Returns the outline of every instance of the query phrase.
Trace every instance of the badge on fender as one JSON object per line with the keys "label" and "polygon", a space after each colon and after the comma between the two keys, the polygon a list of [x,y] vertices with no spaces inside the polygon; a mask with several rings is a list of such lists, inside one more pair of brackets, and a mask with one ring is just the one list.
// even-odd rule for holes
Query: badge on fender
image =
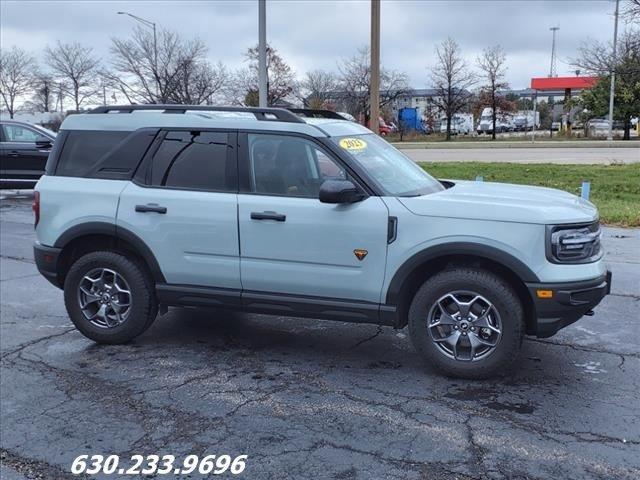
{"label": "badge on fender", "polygon": [[362,261],[367,255],[368,253],[368,251],[364,249],[354,249],[354,251],[353,251],[358,260]]}

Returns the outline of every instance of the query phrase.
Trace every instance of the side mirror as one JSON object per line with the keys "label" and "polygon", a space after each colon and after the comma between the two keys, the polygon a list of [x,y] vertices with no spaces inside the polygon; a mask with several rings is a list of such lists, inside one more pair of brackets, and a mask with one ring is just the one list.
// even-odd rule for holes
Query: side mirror
{"label": "side mirror", "polygon": [[36,137],[35,144],[38,149],[50,149],[52,146],[52,141],[48,137],[42,136]]}
{"label": "side mirror", "polygon": [[320,202],[324,203],[339,204],[359,202],[365,198],[365,194],[360,191],[351,181],[345,180],[328,180],[323,182],[320,188],[319,197]]}

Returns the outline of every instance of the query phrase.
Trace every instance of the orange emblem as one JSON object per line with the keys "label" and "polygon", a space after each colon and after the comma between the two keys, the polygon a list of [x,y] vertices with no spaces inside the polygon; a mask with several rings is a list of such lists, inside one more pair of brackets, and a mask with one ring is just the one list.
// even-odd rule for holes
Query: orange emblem
{"label": "orange emblem", "polygon": [[368,252],[367,250],[363,249],[355,249],[354,252],[355,256],[361,261],[367,256]]}

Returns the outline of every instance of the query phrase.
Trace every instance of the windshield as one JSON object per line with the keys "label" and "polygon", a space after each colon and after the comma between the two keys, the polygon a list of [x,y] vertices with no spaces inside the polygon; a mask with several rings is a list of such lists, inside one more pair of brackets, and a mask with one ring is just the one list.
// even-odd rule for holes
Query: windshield
{"label": "windshield", "polygon": [[414,162],[391,145],[373,133],[365,135],[335,137],[331,139],[342,149],[348,152],[355,160],[382,188],[385,194],[391,196],[419,196],[443,190],[442,184],[428,174]]}

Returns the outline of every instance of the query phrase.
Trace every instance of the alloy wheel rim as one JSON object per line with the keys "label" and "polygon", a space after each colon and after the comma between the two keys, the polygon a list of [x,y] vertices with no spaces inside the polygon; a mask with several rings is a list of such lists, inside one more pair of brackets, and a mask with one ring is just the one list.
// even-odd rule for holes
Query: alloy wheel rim
{"label": "alloy wheel rim", "polygon": [[95,268],[87,273],[81,280],[78,287],[78,300],[82,313],[89,322],[100,328],[114,328],[125,322],[129,317],[131,306],[131,290],[125,278],[114,270],[107,268]]}
{"label": "alloy wheel rim", "polygon": [[477,361],[485,358],[494,352],[502,337],[502,325],[499,313],[493,304],[483,296],[471,291],[453,291],[444,295],[437,300],[429,311],[427,319],[427,325],[430,337],[442,354],[455,360],[468,362]]}

